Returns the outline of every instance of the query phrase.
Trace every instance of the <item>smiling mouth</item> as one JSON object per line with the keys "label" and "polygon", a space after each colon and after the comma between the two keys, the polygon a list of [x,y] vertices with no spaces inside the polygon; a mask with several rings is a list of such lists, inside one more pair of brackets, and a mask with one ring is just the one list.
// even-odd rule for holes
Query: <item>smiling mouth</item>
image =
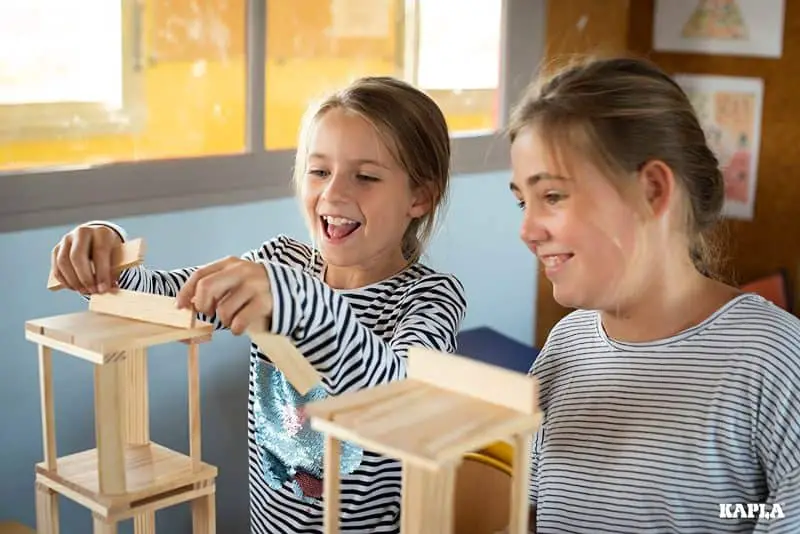
{"label": "smiling mouth", "polygon": [[362,223],[341,217],[321,216],[320,219],[324,235],[331,240],[340,240],[346,238],[358,229]]}
{"label": "smiling mouth", "polygon": [[574,256],[572,254],[555,254],[551,255],[546,255],[539,258],[541,262],[545,268],[550,270],[559,268],[561,266]]}

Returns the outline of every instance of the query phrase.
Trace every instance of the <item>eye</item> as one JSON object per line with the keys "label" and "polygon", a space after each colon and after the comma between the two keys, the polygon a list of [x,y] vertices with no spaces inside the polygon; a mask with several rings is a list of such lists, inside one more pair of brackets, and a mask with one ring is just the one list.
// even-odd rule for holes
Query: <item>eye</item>
{"label": "eye", "polygon": [[545,203],[552,205],[556,204],[567,197],[564,194],[556,191],[547,191],[542,197]]}
{"label": "eye", "polygon": [[374,176],[368,175],[361,173],[363,174],[358,174],[357,177],[360,180],[370,182],[376,182],[380,179]]}
{"label": "eye", "polygon": [[519,200],[518,202],[517,200],[517,205],[520,210],[524,210],[525,208],[525,202],[521,200]]}
{"label": "eye", "polygon": [[312,176],[321,177],[319,178],[325,177],[329,174],[327,170],[321,169],[308,169],[307,174]]}

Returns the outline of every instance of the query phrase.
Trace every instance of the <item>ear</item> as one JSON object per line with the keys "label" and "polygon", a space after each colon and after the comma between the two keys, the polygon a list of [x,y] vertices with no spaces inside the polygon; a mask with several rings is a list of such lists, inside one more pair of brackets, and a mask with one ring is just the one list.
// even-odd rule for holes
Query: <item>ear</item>
{"label": "ear", "polygon": [[643,194],[643,199],[654,217],[659,218],[663,216],[669,209],[676,191],[676,184],[674,174],[669,166],[661,160],[651,160],[644,164],[640,169],[638,178],[640,187]]}
{"label": "ear", "polygon": [[426,185],[420,185],[413,189],[411,197],[411,203],[408,214],[410,218],[415,219],[422,217],[428,213],[432,208],[432,199],[433,195],[430,186]]}

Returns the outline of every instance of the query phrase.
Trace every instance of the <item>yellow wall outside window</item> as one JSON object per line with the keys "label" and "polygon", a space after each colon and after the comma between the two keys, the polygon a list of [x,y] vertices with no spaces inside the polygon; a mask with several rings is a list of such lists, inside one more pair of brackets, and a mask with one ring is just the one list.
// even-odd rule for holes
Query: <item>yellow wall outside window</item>
{"label": "yellow wall outside window", "polygon": [[[125,86],[134,93],[132,101],[142,106],[127,132],[106,133],[91,124],[78,125],[67,132],[55,130],[20,139],[13,126],[24,124],[26,110],[0,106],[0,116],[15,117],[0,141],[0,169],[30,168],[38,166],[240,153],[245,149],[245,21],[243,0],[146,0],[140,13],[142,30],[139,42],[141,69],[128,73]],[[268,149],[294,148],[301,117],[309,101],[364,74],[402,75],[402,0],[270,0],[267,20],[266,139]],[[462,92],[435,91],[431,93],[443,108],[453,131],[484,130],[495,127],[496,90]],[[350,10],[351,17],[343,17],[344,24],[334,25],[333,10]],[[126,10],[124,24],[130,28],[132,14]],[[359,25],[345,23],[357,20],[366,22]]]}

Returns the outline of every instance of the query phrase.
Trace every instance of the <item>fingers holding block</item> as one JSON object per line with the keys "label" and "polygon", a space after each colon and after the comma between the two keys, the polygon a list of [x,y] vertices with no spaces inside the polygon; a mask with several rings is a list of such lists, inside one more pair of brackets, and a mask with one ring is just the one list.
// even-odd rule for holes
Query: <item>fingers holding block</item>
{"label": "fingers holding block", "polygon": [[[143,239],[139,238],[126,242],[112,249],[111,254],[111,268],[114,275],[117,276],[125,269],[139,265],[144,262],[145,244]],[[51,268],[48,279],[47,288],[51,290],[61,290],[64,286],[57,279]]]}

